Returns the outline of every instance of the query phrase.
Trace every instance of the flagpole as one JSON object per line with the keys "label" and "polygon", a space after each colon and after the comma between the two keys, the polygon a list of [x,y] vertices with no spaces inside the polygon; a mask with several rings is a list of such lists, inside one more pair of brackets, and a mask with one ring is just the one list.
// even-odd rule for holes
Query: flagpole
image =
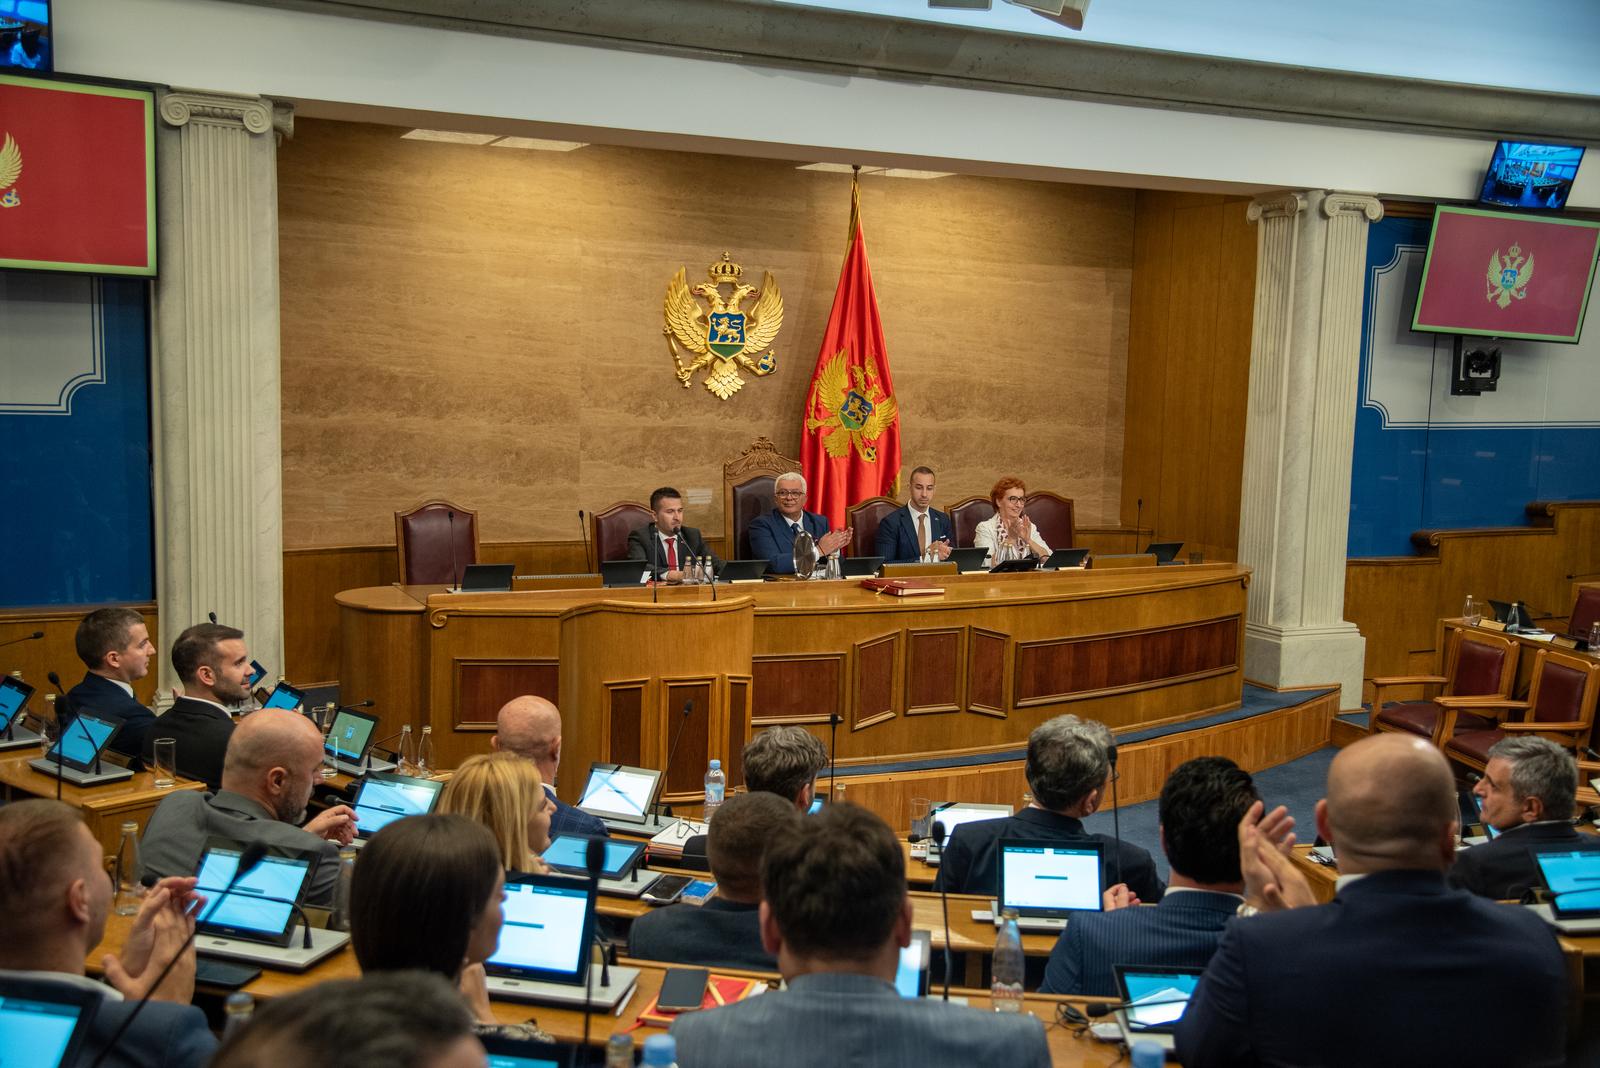
{"label": "flagpole", "polygon": [[859,229],[860,223],[859,183],[860,165],[852,165],[852,185],[851,208],[846,248],[847,252]]}

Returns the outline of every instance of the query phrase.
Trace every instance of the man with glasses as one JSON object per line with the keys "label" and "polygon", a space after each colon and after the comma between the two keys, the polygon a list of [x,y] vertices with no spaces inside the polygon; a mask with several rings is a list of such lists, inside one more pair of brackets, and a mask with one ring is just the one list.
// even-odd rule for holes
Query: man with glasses
{"label": "man with glasses", "polygon": [[774,484],[775,507],[773,511],[754,520],[749,530],[750,544],[755,557],[768,560],[771,572],[775,574],[794,574],[793,547],[796,537],[802,530],[814,539],[820,565],[832,554],[849,543],[852,532],[849,527],[833,532],[826,517],[805,510],[806,481],[798,471],[779,475]]}

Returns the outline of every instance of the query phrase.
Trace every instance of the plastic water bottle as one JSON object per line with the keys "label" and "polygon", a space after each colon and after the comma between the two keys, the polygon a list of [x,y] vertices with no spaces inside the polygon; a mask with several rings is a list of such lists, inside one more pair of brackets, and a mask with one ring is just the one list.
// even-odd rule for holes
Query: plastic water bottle
{"label": "plastic water bottle", "polygon": [[1133,1043],[1131,1049],[1130,1062],[1133,1068],[1162,1068],[1166,1061],[1166,1054],[1160,1045],[1152,1041],[1144,1040]]}
{"label": "plastic water bottle", "polygon": [[432,776],[434,770],[433,766],[434,762],[431,726],[423,726],[419,743],[417,748],[416,759],[417,777],[428,778]]}
{"label": "plastic water bottle", "polygon": [[119,845],[115,860],[115,911],[117,915],[126,916],[134,915],[139,911],[141,899],[145,889],[141,881],[142,870],[138,842],[139,833],[137,823],[130,821],[122,823]]}
{"label": "plastic water bottle", "polygon": [[703,818],[708,824],[713,814],[723,801],[725,795],[726,779],[719,759],[711,759],[704,783],[704,811]]}
{"label": "plastic water bottle", "polygon": [[670,1034],[660,1034],[647,1037],[644,1046],[642,1065],[646,1068],[677,1068],[675,1039]]}
{"label": "plastic water bottle", "polygon": [[634,1040],[632,1035],[628,1033],[614,1033],[608,1040],[606,1050],[606,1068],[634,1068]]}
{"label": "plastic water bottle", "polygon": [[1015,910],[1007,909],[1003,914],[1003,921],[997,936],[993,956],[991,998],[994,1012],[1019,1013],[1023,1011],[1024,974],[1025,960]]}
{"label": "plastic water bottle", "polygon": [[224,1005],[225,1015],[224,1038],[230,1037],[249,1023],[253,1015],[254,1001],[252,996],[241,991],[235,991],[227,996]]}
{"label": "plastic water bottle", "polygon": [[416,751],[411,726],[407,724],[402,727],[398,751],[399,772],[404,775],[416,775]]}

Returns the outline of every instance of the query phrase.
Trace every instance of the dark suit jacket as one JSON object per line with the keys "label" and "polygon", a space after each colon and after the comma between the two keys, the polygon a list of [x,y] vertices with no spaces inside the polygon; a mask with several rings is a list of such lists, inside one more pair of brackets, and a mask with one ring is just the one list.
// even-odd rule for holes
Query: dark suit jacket
{"label": "dark suit jacket", "polygon": [[1600,849],[1600,837],[1581,833],[1568,823],[1550,822],[1522,825],[1508,830],[1496,838],[1458,853],[1449,876],[1450,883],[1481,896],[1497,900],[1517,900],[1531,886],[1544,886],[1544,880],[1531,854],[1537,850],[1579,850]]}
{"label": "dark suit jacket", "polygon": [[[774,508],[771,512],[755,519],[748,530],[753,557],[769,560],[771,572],[777,574],[794,574],[793,551],[794,533],[787,520]],[[803,511],[801,519],[803,529],[815,540],[830,531],[830,525],[825,516]]]}
{"label": "dark suit jacket", "polygon": [[1552,928],[1526,909],[1492,903],[1448,886],[1439,872],[1392,871],[1372,874],[1345,886],[1329,904],[1232,921],[1177,1028],[1177,1056],[1185,1068],[1264,1065],[1329,1066],[1427,1064],[1505,1068],[1564,1064],[1568,986],[1562,954]]}
{"label": "dark suit jacket", "polygon": [[[651,562],[651,553],[655,552],[654,563],[658,571],[669,570],[664,548],[660,539],[656,537],[656,523],[650,523],[629,532],[627,559]],[[685,526],[680,528],[676,550],[680,569],[684,566],[685,556],[691,554],[696,557],[710,555],[715,570],[720,572],[724,562],[710,551],[698,529]]]}
{"label": "dark suit jacket", "polygon": [[204,781],[211,791],[219,790],[226,748],[234,728],[233,720],[217,707],[206,702],[185,697],[178,699],[168,711],[156,719],[147,732],[144,759],[149,763],[154,741],[160,738],[176,738],[176,771],[183,777]]}
{"label": "dark suit jacket", "polygon": [[713,968],[738,968],[773,971],[777,969],[776,959],[763,948],[759,920],[759,904],[738,904],[713,896],[702,905],[676,904],[639,916],[633,922],[629,936],[628,957]]}
{"label": "dark suit jacket", "polygon": [[708,835],[700,834],[692,836],[685,840],[681,856],[674,866],[693,871],[710,872],[708,853]]}
{"label": "dark suit jacket", "polygon": [[[197,1007],[150,1000],[102,1061],[103,1068],[200,1068],[208,1062],[217,1047],[217,1041],[208,1028],[203,1011]],[[75,1062],[80,1068],[93,1062],[112,1036],[132,1012],[137,1002],[106,997],[99,1002]],[[77,983],[53,973],[8,972],[33,981],[74,988],[91,985],[87,980]]]}
{"label": "dark suit jacket", "polygon": [[[877,531],[875,541],[875,554],[884,558],[884,563],[901,562],[919,562],[921,555],[915,521],[908,506],[897,509],[884,518]],[[944,538],[954,544],[953,526],[947,514],[929,508],[929,543]]]}
{"label": "dark suit jacket", "polygon": [[549,833],[552,839],[566,834],[593,837],[609,837],[609,831],[602,819],[561,801],[547,784],[544,788],[554,807]]}
{"label": "dark suit jacket", "polygon": [[[935,888],[954,893],[994,895],[997,891],[999,842],[1003,837],[1056,841],[1101,841],[1104,845],[1102,869],[1106,886],[1114,885],[1117,869],[1117,842],[1112,836],[1088,833],[1077,819],[1030,806],[1008,818],[965,823],[956,827],[943,854]],[[1142,901],[1159,901],[1165,888],[1148,851],[1125,842],[1121,844],[1121,878]]]}
{"label": "dark suit jacket", "polygon": [[1042,993],[1118,996],[1119,992],[1112,965],[1162,965],[1203,969],[1213,955],[1229,920],[1233,918],[1242,899],[1235,895],[1208,891],[1168,889],[1157,905],[1124,908],[1110,912],[1075,915],[1051,952],[1040,989]]}
{"label": "dark suit jacket", "polygon": [[157,717],[114,682],[91,672],[68,692],[68,703],[72,712],[85,711],[101,718],[120,722],[122,726],[111,742],[110,749],[135,758],[141,758],[146,750],[145,742],[148,729],[155,723]]}

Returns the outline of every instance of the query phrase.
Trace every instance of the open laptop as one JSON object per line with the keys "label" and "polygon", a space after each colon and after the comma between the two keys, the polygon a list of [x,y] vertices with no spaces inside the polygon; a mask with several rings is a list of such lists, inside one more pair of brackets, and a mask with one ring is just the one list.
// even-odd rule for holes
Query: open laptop
{"label": "open laptop", "polygon": [[947,562],[955,562],[959,573],[967,573],[987,570],[986,560],[990,550],[980,547],[966,547],[964,548],[953,548],[947,558]]}
{"label": "open laptop", "polygon": [[352,844],[359,848],[377,831],[398,819],[431,813],[437,804],[444,782],[383,772],[372,772],[359,781],[359,787],[353,806],[357,819],[356,838]]}
{"label": "open laptop", "polygon": [[33,687],[13,676],[0,676],[0,751],[24,748],[40,744],[40,736],[22,726],[26,706],[34,691]]}
{"label": "open laptop", "polygon": [[917,998],[926,996],[929,988],[929,972],[931,960],[931,936],[928,930],[913,930],[910,944],[901,949],[895,981],[896,990],[904,998]]}
{"label": "open laptop", "polygon": [[79,1049],[104,995],[89,984],[77,985],[14,974],[0,977],[0,1051],[4,1051],[2,1063],[9,1068],[62,1068],[76,1064]]}
{"label": "open laptop", "polygon": [[1166,543],[1151,543],[1145,547],[1144,553],[1155,556],[1158,565],[1172,563],[1183,546],[1183,542],[1168,542]]}
{"label": "open laptop", "polygon": [[934,823],[943,823],[945,836],[936,842],[930,838],[926,852],[926,864],[936,866],[940,863],[941,855],[956,827],[964,823],[1010,817],[1013,813],[1012,806],[1007,805],[944,801],[931,805],[928,825],[930,833]]}
{"label": "open laptop", "polygon": [[303,691],[285,682],[279,682],[261,704],[261,708],[269,708],[291,710],[300,709],[304,703],[305,696]]}
{"label": "open laptop", "polygon": [[660,873],[640,869],[648,843],[642,840],[596,839],[580,835],[561,835],[554,839],[541,858],[556,872],[578,876],[587,876],[586,857],[589,842],[597,840],[604,843],[605,853],[601,868],[599,886],[601,893],[621,897],[639,897],[660,878]]}
{"label": "open laptop", "polygon": [[1061,932],[1074,912],[1102,911],[1103,875],[1102,858],[1103,844],[1098,841],[1067,842],[1001,838],[998,856],[998,895],[992,909],[995,923],[1000,924],[1004,910],[1016,909],[1020,931]]}
{"label": "open laptop", "polygon": [[1552,851],[1534,851],[1532,855],[1552,896],[1551,903],[1528,906],[1564,934],[1600,934],[1600,850],[1556,850]]}
{"label": "open laptop", "polygon": [[1041,570],[1075,569],[1083,567],[1090,553],[1089,549],[1070,548],[1054,550],[1041,566]]}
{"label": "open laptop", "polygon": [[651,810],[662,773],[656,770],[595,761],[576,807],[601,819],[611,831],[632,834],[654,835],[677,821],[670,818],[664,820]]}
{"label": "open laptop", "polygon": [[885,558],[878,556],[843,558],[841,570],[841,578],[860,578],[876,576],[883,566]]}
{"label": "open laptop", "polygon": [[[490,996],[582,1009],[585,1002],[595,919],[595,892],[588,881],[565,876],[507,873],[503,905],[504,923],[496,951],[484,964]],[[611,1011],[631,993],[640,974],[637,968],[613,965],[609,969],[610,984],[602,985],[599,974],[594,976],[588,1004],[596,1010]]]}
{"label": "open laptop", "polygon": [[734,560],[728,561],[718,575],[720,582],[753,582],[764,581],[764,577],[770,568],[770,562],[763,559],[755,560]]}
{"label": "open laptop", "polygon": [[196,916],[195,948],[199,954],[245,961],[281,970],[301,972],[349,943],[349,934],[310,927],[310,947],[305,946],[306,929],[297,924],[297,908],[319,860],[318,852],[275,847],[224,894],[237,869],[243,846],[226,838],[208,839],[197,870],[197,890],[207,901]]}
{"label": "open laptop", "polygon": [[457,592],[507,592],[512,590],[516,564],[512,563],[480,563],[466,565]]}
{"label": "open laptop", "polygon": [[81,711],[66,722],[61,732],[61,736],[45,755],[29,761],[29,766],[41,772],[84,787],[126,780],[134,775],[131,769],[100,761],[101,754],[121,728],[121,722],[102,719]]}
{"label": "open laptop", "polygon": [[368,757],[378,721],[377,717],[354,709],[340,708],[325,739],[324,750],[335,758],[336,765],[340,771],[353,776],[360,776],[372,771],[396,771],[395,763]]}
{"label": "open laptop", "polygon": [[1117,1011],[1116,1018],[1125,1042],[1152,1041],[1168,1052],[1174,1051],[1174,1032],[1200,980],[1202,972],[1198,969],[1163,966],[1138,966],[1115,964],[1113,967],[1121,1000],[1127,1007]]}
{"label": "open laptop", "polygon": [[599,565],[604,587],[638,586],[647,581],[650,573],[650,567],[648,561],[630,560],[601,561]]}

